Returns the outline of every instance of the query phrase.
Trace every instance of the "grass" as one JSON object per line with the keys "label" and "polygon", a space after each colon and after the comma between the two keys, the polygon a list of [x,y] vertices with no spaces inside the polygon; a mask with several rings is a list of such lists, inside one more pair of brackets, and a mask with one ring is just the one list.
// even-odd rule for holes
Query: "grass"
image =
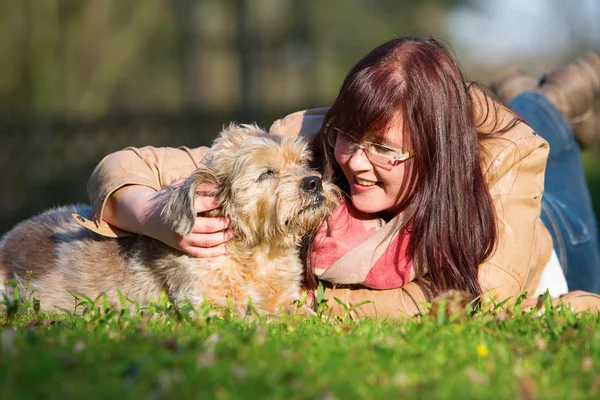
{"label": "grass", "polygon": [[488,312],[469,310],[449,317],[442,311],[409,321],[379,321],[329,317],[324,301],[319,311],[322,317],[280,316],[267,319],[259,316],[244,320],[223,309],[218,317],[207,304],[194,311],[188,306],[177,309],[164,298],[147,308],[136,311],[109,306],[101,300],[93,301],[79,297],[77,301],[83,315],[36,313],[34,303],[22,301],[1,315],[0,398],[209,398],[224,399],[247,398],[323,399],[382,398],[525,398],[598,398],[600,394],[600,314],[585,313],[577,315],[566,309],[547,308],[543,314],[538,311],[525,312],[518,304],[508,312]]}

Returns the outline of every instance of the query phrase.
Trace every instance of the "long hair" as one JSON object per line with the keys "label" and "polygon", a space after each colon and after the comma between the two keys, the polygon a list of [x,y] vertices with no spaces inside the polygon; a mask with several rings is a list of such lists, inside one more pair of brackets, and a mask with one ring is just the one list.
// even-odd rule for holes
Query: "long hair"
{"label": "long hair", "polygon": [[372,50],[350,70],[332,106],[326,115],[320,133],[313,142],[316,158],[325,178],[333,181],[348,195],[349,185],[334,157],[334,151],[328,144],[328,136],[335,134],[334,128],[340,129],[360,139],[370,140],[367,134],[386,132],[398,117],[402,118],[404,130],[404,149],[409,149],[415,154],[406,164],[398,212],[403,214],[396,230],[401,234],[410,233],[407,251],[419,273],[428,270],[433,293],[451,289],[466,290],[474,296],[482,294],[478,279],[478,266],[492,254],[497,240],[496,217],[492,201],[481,166],[480,133],[477,128],[469,88],[453,56],[445,46],[433,38],[404,37],[389,41]]}

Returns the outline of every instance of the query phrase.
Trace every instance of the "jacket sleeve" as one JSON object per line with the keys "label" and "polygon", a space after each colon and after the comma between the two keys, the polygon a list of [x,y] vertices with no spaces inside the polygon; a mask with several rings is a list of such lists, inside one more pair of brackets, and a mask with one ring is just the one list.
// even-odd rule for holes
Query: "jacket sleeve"
{"label": "jacket sleeve", "polygon": [[[406,319],[426,313],[427,309],[425,303],[431,302],[432,296],[428,281],[418,278],[396,289],[378,290],[363,288],[333,288],[327,285],[323,296],[328,299],[328,305],[333,316],[342,316],[346,314],[345,304],[348,308],[362,304],[351,311],[354,317],[369,317],[379,319],[387,318],[400,319]],[[336,298],[345,305],[339,303]]]}
{"label": "jacket sleeve", "polygon": [[321,108],[317,108],[300,111],[290,114],[283,118],[276,120],[271,126],[268,133],[275,134],[287,137],[295,137],[300,135],[310,139],[316,136],[319,132],[325,116],[329,108],[325,107]]}
{"label": "jacket sleeve", "polygon": [[190,174],[195,170],[209,149],[205,147],[190,149],[186,147],[174,148],[165,148],[145,147],[139,148],[129,147],[125,149],[108,155],[97,165],[88,181],[87,188],[94,214],[94,220],[98,225],[101,221],[105,204],[109,197],[118,189],[127,185],[140,185],[147,186],[157,191]]}
{"label": "jacket sleeve", "polygon": [[[179,179],[185,177],[195,170],[209,149],[205,147],[190,149],[186,147],[174,148],[157,148],[149,146],[140,148],[130,147],[108,155],[97,165],[88,181],[87,188],[94,214],[94,221],[97,225],[101,223],[104,207],[111,194],[120,188],[127,185],[142,185],[147,186],[157,191]],[[298,135],[313,136],[318,133],[327,108],[320,108],[297,112],[274,122],[270,129],[270,133],[278,134],[283,136],[294,137]]]}
{"label": "jacket sleeve", "polygon": [[[544,176],[549,150],[549,144],[534,132],[514,111],[497,102],[474,84],[471,88],[475,119],[480,131],[485,132],[496,132],[485,136],[480,142],[481,146],[482,167],[495,208],[498,236],[495,250],[491,257],[479,267],[479,279],[484,295],[499,302],[510,297],[514,300],[525,291],[532,293],[536,289],[543,269],[549,260],[552,252],[552,240],[548,231],[540,220],[542,195],[544,190]],[[511,127],[501,134],[496,131],[505,127]]]}
{"label": "jacket sleeve", "polygon": [[481,265],[479,271],[479,279],[483,292],[496,301],[501,301],[510,297],[514,300],[526,290],[532,291],[551,255],[552,242],[546,229],[540,220],[542,195],[544,188],[544,173],[550,146],[526,124],[522,123],[511,129],[510,137],[490,139],[495,142],[487,147],[494,155],[489,161],[486,177],[496,212],[498,238],[495,250],[490,258]]}

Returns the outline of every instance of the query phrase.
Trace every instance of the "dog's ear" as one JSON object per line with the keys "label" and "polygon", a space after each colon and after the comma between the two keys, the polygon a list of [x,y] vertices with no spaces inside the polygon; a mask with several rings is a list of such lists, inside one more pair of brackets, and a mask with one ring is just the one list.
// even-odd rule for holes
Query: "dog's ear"
{"label": "dog's ear", "polygon": [[213,150],[225,150],[236,149],[240,147],[245,143],[247,143],[249,138],[254,137],[261,137],[270,136],[269,134],[254,124],[244,124],[240,125],[232,123],[222,129],[219,137],[214,142]]}
{"label": "dog's ear", "polygon": [[194,201],[198,193],[205,195],[215,195],[216,193],[201,192],[202,186],[213,187],[219,187],[220,184],[217,179],[216,175],[209,166],[202,165],[181,184],[177,184],[166,187],[157,194],[157,203],[160,208],[160,214],[163,221],[168,227],[178,234],[184,236],[191,232],[193,228],[196,216]]}

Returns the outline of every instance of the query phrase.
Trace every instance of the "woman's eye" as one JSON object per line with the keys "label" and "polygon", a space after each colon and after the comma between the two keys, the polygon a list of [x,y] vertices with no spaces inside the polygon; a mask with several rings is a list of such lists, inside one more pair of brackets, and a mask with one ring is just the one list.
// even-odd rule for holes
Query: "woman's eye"
{"label": "woman's eye", "polygon": [[340,132],[339,132],[337,136],[337,141],[343,144],[349,145],[348,144],[354,145],[356,142],[353,137],[344,133]]}
{"label": "woman's eye", "polygon": [[389,155],[397,153],[398,151],[385,146],[379,145],[373,145],[372,147],[371,145],[371,150],[378,154],[385,155]]}
{"label": "woman's eye", "polygon": [[258,178],[257,181],[260,182],[273,177],[275,176],[275,172],[271,169],[266,169],[268,170],[263,171]]}

